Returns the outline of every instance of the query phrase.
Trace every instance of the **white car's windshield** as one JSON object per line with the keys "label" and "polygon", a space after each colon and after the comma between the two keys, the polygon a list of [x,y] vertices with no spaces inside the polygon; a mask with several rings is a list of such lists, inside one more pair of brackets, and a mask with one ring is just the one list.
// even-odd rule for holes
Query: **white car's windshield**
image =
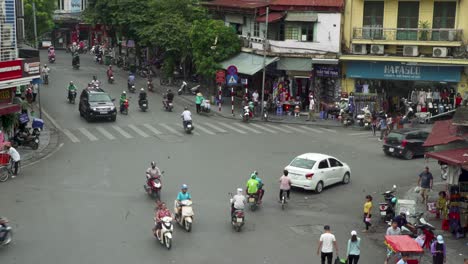
{"label": "white car's windshield", "polygon": [[316,161],[307,159],[299,158],[295,158],[290,164],[290,166],[296,167],[304,169],[312,169]]}

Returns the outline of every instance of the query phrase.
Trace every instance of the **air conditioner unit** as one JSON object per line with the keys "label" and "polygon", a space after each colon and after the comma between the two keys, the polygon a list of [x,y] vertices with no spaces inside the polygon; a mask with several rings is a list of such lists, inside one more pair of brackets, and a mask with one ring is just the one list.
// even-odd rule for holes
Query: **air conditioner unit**
{"label": "air conditioner unit", "polygon": [[456,31],[452,30],[442,30],[444,31],[440,31],[439,36],[441,41],[454,41],[456,36]]}
{"label": "air conditioner unit", "polygon": [[1,47],[12,47],[13,45],[14,38],[13,25],[9,24],[2,24],[4,25],[0,25],[1,29],[0,36],[0,43]]}
{"label": "air conditioner unit", "polygon": [[444,47],[434,47],[433,50],[433,57],[447,57],[448,53],[448,48]]}
{"label": "air conditioner unit", "polygon": [[403,55],[406,56],[410,56],[414,57],[419,55],[418,46],[404,46],[403,49]]}
{"label": "air conditioner unit", "polygon": [[371,45],[370,53],[373,54],[384,54],[384,45]]}
{"label": "air conditioner unit", "polygon": [[352,47],[352,53],[355,54],[367,54],[367,49],[366,45],[360,44],[353,44]]}

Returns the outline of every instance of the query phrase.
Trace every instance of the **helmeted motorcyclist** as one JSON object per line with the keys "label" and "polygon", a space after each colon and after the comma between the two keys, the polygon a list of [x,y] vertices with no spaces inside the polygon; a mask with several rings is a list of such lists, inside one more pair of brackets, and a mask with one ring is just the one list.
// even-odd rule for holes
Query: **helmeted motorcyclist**
{"label": "helmeted motorcyclist", "polygon": [[156,225],[154,229],[153,228],[154,235],[160,238],[161,234],[160,233],[162,226],[162,218],[167,217],[171,217],[172,219],[172,215],[171,213],[166,206],[164,202],[160,204],[160,206],[157,211],[154,220],[156,221]]}
{"label": "helmeted motorcyclist", "polygon": [[68,99],[71,99],[72,93],[72,92],[76,92],[77,89],[73,82],[74,81],[70,81],[69,85],[67,89],[68,93]]}
{"label": "helmeted motorcyclist", "polygon": [[181,116],[183,120],[183,125],[185,129],[186,127],[188,122],[191,121],[192,121],[191,112],[187,109],[189,108],[185,107],[183,112],[182,112]]}
{"label": "helmeted motorcyclist", "polygon": [[259,186],[260,184],[258,180],[257,182],[256,175],[254,174],[252,174],[250,178],[247,182],[246,187],[247,187],[246,190],[247,195],[256,195],[258,194]]}
{"label": "helmeted motorcyclist", "polygon": [[263,185],[264,186],[262,179],[258,177],[258,173],[259,172],[255,171],[249,176],[252,178],[253,178],[258,181],[258,192],[257,192],[259,196],[259,203],[260,201],[261,203],[264,193]]}
{"label": "helmeted motorcyclist", "polygon": [[134,73],[130,72],[129,75],[127,83],[128,84],[128,88],[131,88],[131,86],[135,85],[135,77]]}
{"label": "helmeted motorcyclist", "polygon": [[159,179],[161,176],[161,172],[159,168],[156,165],[155,161],[152,161],[149,168],[146,171],[146,175],[148,179],[153,178]]}
{"label": "helmeted motorcyclist", "polygon": [[93,80],[90,82],[94,85],[92,86],[99,87],[100,87],[100,82],[95,75],[94,77],[93,75]]}
{"label": "helmeted motorcyclist", "polygon": [[124,109],[124,104],[127,99],[127,96],[126,91],[123,91],[120,97],[120,112],[122,113]]}
{"label": "helmeted motorcyclist", "polygon": [[112,65],[109,65],[109,66],[106,73],[109,80],[113,75],[113,72]]}
{"label": "helmeted motorcyclist", "polygon": [[243,194],[243,190],[242,188],[238,188],[237,190],[237,194],[233,196],[231,204],[231,217],[235,210],[244,210],[246,202],[246,198]]}
{"label": "helmeted motorcyclist", "polygon": [[170,90],[172,89],[168,89],[166,93],[165,95],[164,93],[163,100],[163,104],[165,108],[167,108],[169,103],[173,101],[174,97],[174,93]]}
{"label": "helmeted motorcyclist", "polygon": [[183,201],[188,200],[192,200],[191,195],[188,191],[188,186],[185,184],[184,183],[181,187],[181,191],[178,193],[176,203],[177,213],[175,214],[179,215],[180,214],[181,204],[179,204]]}
{"label": "helmeted motorcyclist", "polygon": [[50,46],[48,49],[48,55],[49,59],[53,57],[55,57],[55,50],[53,46]]}
{"label": "helmeted motorcyclist", "polygon": [[142,100],[146,100],[147,98],[147,94],[144,89],[145,88],[141,88],[140,90],[139,97],[139,104],[140,104]]}

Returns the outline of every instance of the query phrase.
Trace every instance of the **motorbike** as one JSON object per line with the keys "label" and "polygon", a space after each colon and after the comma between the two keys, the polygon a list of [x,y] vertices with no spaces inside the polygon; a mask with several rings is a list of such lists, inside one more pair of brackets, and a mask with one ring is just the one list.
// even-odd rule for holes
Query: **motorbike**
{"label": "motorbike", "polygon": [[[161,219],[161,221],[162,221],[160,233],[162,237],[156,236],[157,238],[160,242],[163,245],[169,250],[171,249],[172,243],[172,235],[173,229],[172,218],[167,216]],[[156,221],[155,224],[156,226]]]}
{"label": "motorbike", "polygon": [[[192,201],[190,200],[185,200],[180,202],[176,201],[175,202],[175,206],[174,211],[175,219],[180,226],[184,227],[184,228],[187,232],[191,232],[194,214],[192,206]],[[178,213],[177,215],[178,209],[177,207],[180,207],[180,216]]]}
{"label": "motorbike", "polygon": [[35,133],[34,129],[32,134],[29,130],[26,131],[18,131],[14,136],[12,142],[13,147],[24,146],[30,147],[34,150],[37,150],[39,146],[40,141],[39,139],[39,135]]}
{"label": "motorbike", "polygon": [[259,198],[258,194],[249,194],[248,201],[249,206],[251,211],[255,211],[259,206]]}
{"label": "motorbike", "polygon": [[194,95],[196,94],[200,86],[201,85],[197,85],[189,89],[188,90],[188,86],[187,82],[183,81],[179,89],[178,90],[178,95],[182,95],[184,93],[188,93]]}
{"label": "motorbike", "polygon": [[114,77],[115,76],[112,75],[108,76],[108,82],[109,84],[113,84],[114,82]]}
{"label": "motorbike", "polygon": [[[235,209],[231,214],[231,223],[234,229],[238,232],[240,232],[243,225],[244,225],[245,221],[245,217],[244,210],[239,209]],[[233,201],[233,197],[232,193],[228,194],[231,196],[230,201],[230,205],[232,206]]]}
{"label": "motorbike", "polygon": [[[12,229],[7,218],[3,217],[0,217],[0,225],[3,226],[3,232],[7,233],[3,241],[0,241],[0,247],[6,246],[7,245],[11,243],[12,239]],[[4,235],[3,233],[2,235]]]}
{"label": "motorbike", "polygon": [[162,184],[160,178],[157,178],[151,177],[148,174],[146,175],[147,179],[146,184],[143,186],[145,190],[149,196],[157,201],[160,201]]}
{"label": "motorbike", "polygon": [[78,56],[74,56],[72,60],[72,63],[73,69],[79,69],[80,67],[80,60]]}
{"label": "motorbike", "polygon": [[190,121],[186,121],[182,122],[184,123],[184,129],[187,134],[191,134],[191,133],[194,128],[192,124],[192,123],[191,119]]}
{"label": "motorbike", "polygon": [[391,221],[395,216],[395,209],[396,203],[392,202],[392,198],[396,198],[395,192],[396,194],[396,185],[394,185],[392,189],[387,191],[381,194],[385,197],[384,198],[385,202],[379,203],[379,209],[381,218],[385,221]]}
{"label": "motorbike", "polygon": [[103,62],[102,58],[102,54],[100,53],[96,55],[95,56],[95,62],[99,64],[102,64]]}
{"label": "motorbike", "polygon": [[54,63],[55,61],[55,55],[51,55],[47,57],[49,58],[48,59],[49,63]]}
{"label": "motorbike", "polygon": [[128,115],[129,101],[128,99],[124,99],[126,100],[121,104],[120,108],[120,112],[121,114]]}
{"label": "motorbike", "polygon": [[75,101],[77,93],[76,90],[70,90],[72,91],[68,91],[68,99],[69,103],[74,104],[75,104]]}
{"label": "motorbike", "polygon": [[249,106],[245,106],[243,107],[242,120],[244,122],[248,122],[251,117],[252,114],[251,113]]}
{"label": "motorbike", "polygon": [[172,112],[173,106],[173,102],[166,99],[164,99],[163,102],[164,109],[169,112]]}
{"label": "motorbike", "polygon": [[142,99],[144,100],[139,100],[139,106],[142,112],[146,112],[148,108],[148,100],[146,99]]}
{"label": "motorbike", "polygon": [[204,99],[201,104],[201,112],[208,113],[211,111],[211,105],[209,100],[205,99]]}
{"label": "motorbike", "polygon": [[135,84],[133,83],[134,84],[128,83],[128,91],[132,93],[135,93],[136,91]]}
{"label": "motorbike", "polygon": [[148,80],[147,83],[147,90],[151,92],[154,92],[154,87],[152,81],[153,80]]}
{"label": "motorbike", "polygon": [[354,121],[351,115],[346,111],[342,109],[340,112],[341,120],[344,126],[346,127],[352,125],[353,125]]}
{"label": "motorbike", "polygon": [[357,122],[360,127],[364,127],[366,129],[370,128],[372,123],[372,116],[368,106],[365,107],[361,109],[363,113],[358,115],[357,116]]}

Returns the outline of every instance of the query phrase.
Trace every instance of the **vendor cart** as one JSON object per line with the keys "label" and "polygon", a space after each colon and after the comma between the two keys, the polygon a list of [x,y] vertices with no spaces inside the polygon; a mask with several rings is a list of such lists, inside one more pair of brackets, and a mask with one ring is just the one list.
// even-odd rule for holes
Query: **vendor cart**
{"label": "vendor cart", "polygon": [[407,254],[411,256],[408,260],[408,264],[419,264],[421,260],[422,256],[424,252],[423,248],[413,239],[407,235],[385,235],[385,243],[388,249],[394,253],[397,257],[396,262],[388,262],[391,263],[397,263],[402,254]]}

